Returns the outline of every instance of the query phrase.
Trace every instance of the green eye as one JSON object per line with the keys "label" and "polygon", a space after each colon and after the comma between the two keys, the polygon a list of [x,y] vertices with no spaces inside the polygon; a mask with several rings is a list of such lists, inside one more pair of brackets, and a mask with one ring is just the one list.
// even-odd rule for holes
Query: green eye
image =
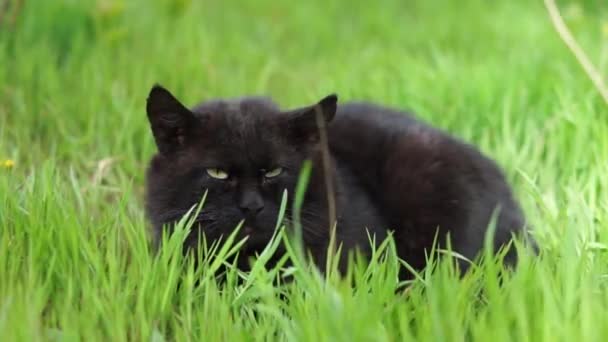
{"label": "green eye", "polygon": [[228,173],[220,169],[216,168],[207,168],[206,171],[209,176],[216,179],[223,180],[227,179],[229,177]]}
{"label": "green eye", "polygon": [[266,171],[263,175],[267,178],[273,178],[279,176],[282,172],[283,170],[280,166],[269,171]]}

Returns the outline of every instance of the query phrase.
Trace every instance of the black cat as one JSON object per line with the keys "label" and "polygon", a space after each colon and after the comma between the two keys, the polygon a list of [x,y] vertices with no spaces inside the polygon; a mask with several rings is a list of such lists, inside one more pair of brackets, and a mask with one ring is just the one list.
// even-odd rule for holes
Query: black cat
{"label": "black cat", "polygon": [[[474,258],[482,247],[487,228],[496,209],[495,249],[510,241],[512,234],[524,233],[525,222],[522,212],[497,165],[473,147],[404,113],[366,103],[351,103],[338,106],[335,94],[328,96],[315,105],[284,112],[269,99],[256,97],[206,102],[189,110],[165,89],[157,85],[152,88],[147,101],[147,113],[159,152],[151,160],[147,174],[146,210],[154,228],[154,238],[158,242],[164,225],[177,221],[209,191],[202,213],[196,219],[197,227],[186,241],[186,247],[197,247],[200,230],[209,242],[231,233],[241,220],[245,220],[240,235],[249,237],[240,254],[245,257],[262,249],[273,234],[284,189],[292,196],[303,161],[311,159],[313,167],[301,214],[304,244],[318,265],[324,266],[329,240],[331,217],[337,218],[336,237],[346,251],[356,248],[365,254],[370,250],[369,235],[375,235],[378,242],[385,238],[388,230],[393,231],[399,256],[417,270],[425,267],[426,255],[436,239],[443,246],[449,233],[452,249],[468,258]],[[515,260],[515,252],[511,249],[506,258],[509,263]],[[243,268],[248,267],[243,258],[238,264]]]}

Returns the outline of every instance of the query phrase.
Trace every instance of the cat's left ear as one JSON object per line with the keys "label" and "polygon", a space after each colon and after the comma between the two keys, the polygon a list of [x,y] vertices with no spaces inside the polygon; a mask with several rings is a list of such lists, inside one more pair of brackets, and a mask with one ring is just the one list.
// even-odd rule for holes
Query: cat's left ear
{"label": "cat's left ear", "polygon": [[314,105],[298,109],[288,112],[287,125],[291,136],[297,139],[302,139],[312,141],[317,141],[319,134],[319,129],[317,119],[318,114],[325,124],[331,123],[336,113],[338,96],[333,94],[327,96]]}
{"label": "cat's left ear", "polygon": [[197,121],[193,113],[178,101],[168,90],[159,85],[154,85],[149,94],[147,101],[147,113],[151,128],[159,151],[163,154],[169,154],[178,150],[185,145],[187,141],[192,135],[192,131],[196,125]]}

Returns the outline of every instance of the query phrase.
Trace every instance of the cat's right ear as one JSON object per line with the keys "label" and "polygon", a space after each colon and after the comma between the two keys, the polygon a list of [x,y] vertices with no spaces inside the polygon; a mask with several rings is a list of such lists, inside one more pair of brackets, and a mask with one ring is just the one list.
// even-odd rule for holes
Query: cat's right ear
{"label": "cat's right ear", "polygon": [[181,148],[188,142],[196,123],[196,119],[193,113],[183,105],[167,90],[156,83],[152,88],[147,99],[147,114],[158,150],[163,154],[169,154]]}
{"label": "cat's right ear", "polygon": [[326,124],[330,123],[333,119],[336,113],[337,107],[337,95],[333,94],[327,96],[314,105],[294,110],[287,112],[287,127],[292,137],[298,141],[306,141],[313,142],[319,140],[319,134],[318,115],[320,115],[320,119]]}

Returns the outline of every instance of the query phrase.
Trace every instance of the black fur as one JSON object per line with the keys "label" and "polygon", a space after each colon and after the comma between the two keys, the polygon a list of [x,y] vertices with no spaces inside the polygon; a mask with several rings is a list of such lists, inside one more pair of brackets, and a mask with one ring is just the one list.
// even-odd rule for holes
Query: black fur
{"label": "black fur", "polygon": [[[399,256],[417,269],[425,267],[425,254],[432,246],[436,232],[442,245],[448,233],[454,250],[469,258],[474,258],[482,246],[489,221],[495,209],[499,209],[494,243],[497,249],[509,241],[513,233],[523,232],[525,220],[502,173],[495,163],[481,154],[473,147],[404,113],[366,103],[351,103],[337,106],[337,96],[328,96],[315,105],[294,110],[283,111],[267,98],[250,98],[210,101],[188,110],[164,88],[156,85],[149,94],[147,112],[159,151],[151,160],[147,174],[146,212],[153,225],[155,241],[159,239],[163,224],[175,222],[208,190],[207,201],[196,222],[209,241],[231,232],[241,220],[246,219],[240,236],[250,236],[241,254],[247,256],[263,248],[273,233],[284,188],[293,195],[300,168],[306,158],[313,160],[313,170],[302,213],[302,219],[305,245],[320,266],[324,265],[329,239],[329,219],[326,180],[331,179],[335,192],[338,241],[346,251],[356,248],[365,253],[369,251],[368,231],[380,241],[387,236],[387,230],[393,230]],[[322,163],[322,146],[315,119],[317,111],[326,122],[331,160],[331,174],[326,177]],[[207,168],[223,169],[230,175],[226,180],[214,179],[206,173]],[[280,166],[284,172],[273,178],[264,178],[264,172]],[[187,247],[197,247],[196,229],[186,243]],[[240,268],[247,268],[245,259],[239,261]],[[512,250],[507,260],[514,261]]]}

